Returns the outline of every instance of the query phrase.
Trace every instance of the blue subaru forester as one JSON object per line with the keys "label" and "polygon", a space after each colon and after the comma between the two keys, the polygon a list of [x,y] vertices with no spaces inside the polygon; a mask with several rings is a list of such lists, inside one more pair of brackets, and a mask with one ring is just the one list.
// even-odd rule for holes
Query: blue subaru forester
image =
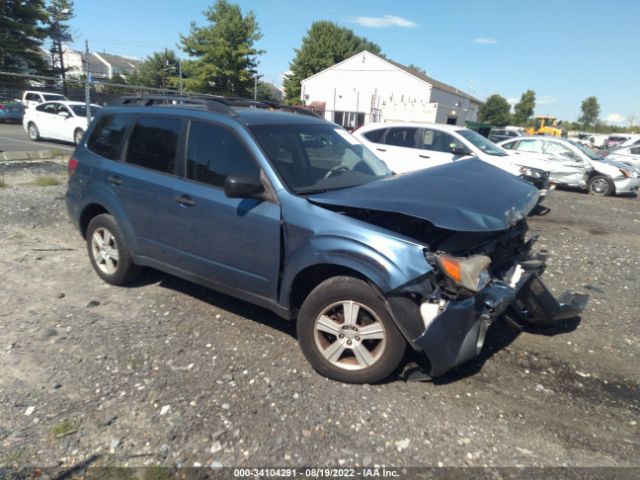
{"label": "blue subaru forester", "polygon": [[423,354],[425,371],[434,377],[479,354],[489,325],[500,317],[519,324],[547,324],[579,314],[586,304],[586,296],[567,293],[557,301],[539,280],[545,261],[529,256],[533,239],[526,239],[526,217],[538,199],[538,191],[529,184],[476,158],[397,176],[343,128],[315,116],[258,108],[258,103],[225,98],[125,97],[117,105],[101,110],[69,161],[68,209],[72,220],[86,240],[89,258],[97,274],[108,283],[121,286],[132,280],[143,267],[152,267],[270,309],[287,320],[296,320],[298,341],[308,361],[322,375],[345,382],[368,383],[379,381],[398,369],[408,346]]}

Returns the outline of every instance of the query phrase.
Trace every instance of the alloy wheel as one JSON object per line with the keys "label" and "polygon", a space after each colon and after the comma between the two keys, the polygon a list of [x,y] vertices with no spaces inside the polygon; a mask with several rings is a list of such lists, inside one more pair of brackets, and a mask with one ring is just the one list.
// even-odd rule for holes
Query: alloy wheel
{"label": "alloy wheel", "polygon": [[102,272],[108,275],[113,275],[116,271],[118,267],[119,257],[119,250],[114,236],[109,230],[103,227],[95,229],[91,239],[91,251],[96,265]]}
{"label": "alloy wheel", "polygon": [[331,304],[316,318],[314,326],[314,337],[316,345],[322,356],[332,364],[346,370],[361,370],[371,366],[379,360],[386,348],[386,333],[384,325],[375,313],[365,305],[358,302],[348,300]]}

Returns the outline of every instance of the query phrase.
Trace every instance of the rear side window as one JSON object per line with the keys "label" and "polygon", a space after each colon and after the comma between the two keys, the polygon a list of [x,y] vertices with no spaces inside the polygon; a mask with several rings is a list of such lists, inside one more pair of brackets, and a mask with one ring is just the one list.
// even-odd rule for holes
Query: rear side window
{"label": "rear side window", "polygon": [[126,159],[128,163],[165,173],[173,173],[175,164],[176,154],[182,126],[182,120],[177,118],[161,117],[143,117],[137,120],[130,137]]}
{"label": "rear side window", "polygon": [[224,127],[202,122],[192,121],[189,131],[186,168],[186,177],[189,179],[221,187],[228,175],[239,175],[259,178],[259,168],[240,140]]}
{"label": "rear side window", "polygon": [[386,145],[391,145],[404,147],[415,148],[416,144],[415,140],[417,129],[415,128],[390,128],[385,140]]}
{"label": "rear side window", "polygon": [[375,129],[377,130],[372,130],[365,133],[363,135],[366,139],[372,142],[377,143],[382,143],[382,138],[386,130],[387,129]]}
{"label": "rear side window", "polygon": [[123,139],[131,119],[131,115],[104,115],[99,119],[88,140],[87,145],[88,149],[101,156],[111,160],[116,160],[120,158],[120,153]]}

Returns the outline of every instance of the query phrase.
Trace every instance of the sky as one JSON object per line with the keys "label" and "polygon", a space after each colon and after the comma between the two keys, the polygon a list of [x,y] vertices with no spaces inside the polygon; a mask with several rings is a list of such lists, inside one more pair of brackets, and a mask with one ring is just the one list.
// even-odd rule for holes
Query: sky
{"label": "sky", "polygon": [[[496,92],[514,103],[527,88],[536,92],[536,114],[553,115],[565,120],[576,120],[580,113],[580,104],[587,96],[596,95],[601,107],[601,119],[613,124],[625,125],[631,117],[640,122],[640,63],[637,50],[640,45],[640,0],[539,0],[535,1],[491,0],[404,0],[395,2],[375,0],[237,0],[244,12],[251,10],[255,13],[264,37],[256,45],[267,52],[259,58],[259,71],[264,80],[279,84],[312,21],[331,20],[378,44],[388,58],[406,65],[412,63],[423,68],[429,76],[483,99]],[[164,48],[178,49],[180,34],[187,34],[192,21],[204,25],[203,11],[214,1],[200,0],[106,0],[75,0],[75,17],[72,22],[76,38],[74,48],[84,49],[84,41],[88,40],[90,50],[141,58]]]}

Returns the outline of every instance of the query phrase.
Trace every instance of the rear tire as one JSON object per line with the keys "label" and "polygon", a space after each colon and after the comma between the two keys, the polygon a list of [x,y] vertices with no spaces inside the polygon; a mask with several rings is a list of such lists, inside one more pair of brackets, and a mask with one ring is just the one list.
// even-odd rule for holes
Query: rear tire
{"label": "rear tire", "polygon": [[28,131],[29,137],[32,141],[36,141],[40,140],[40,136],[39,131],[35,123],[31,122],[28,125]]}
{"label": "rear tire", "polygon": [[388,313],[381,294],[364,281],[352,277],[338,276],[326,280],[317,286],[306,298],[299,312],[297,323],[297,333],[299,344],[306,358],[317,372],[331,379],[348,383],[375,383],[383,380],[396,370],[403,358],[406,348],[406,341]]}
{"label": "rear tire", "polygon": [[124,285],[136,278],[142,269],[133,263],[132,256],[121,231],[113,216],[109,214],[100,214],[93,218],[88,225],[86,238],[88,254],[92,265],[97,274],[106,282],[115,285]]}
{"label": "rear tire", "polygon": [[615,191],[615,186],[610,178],[604,175],[596,175],[589,179],[587,186],[589,194],[597,196],[608,196],[612,195]]}

